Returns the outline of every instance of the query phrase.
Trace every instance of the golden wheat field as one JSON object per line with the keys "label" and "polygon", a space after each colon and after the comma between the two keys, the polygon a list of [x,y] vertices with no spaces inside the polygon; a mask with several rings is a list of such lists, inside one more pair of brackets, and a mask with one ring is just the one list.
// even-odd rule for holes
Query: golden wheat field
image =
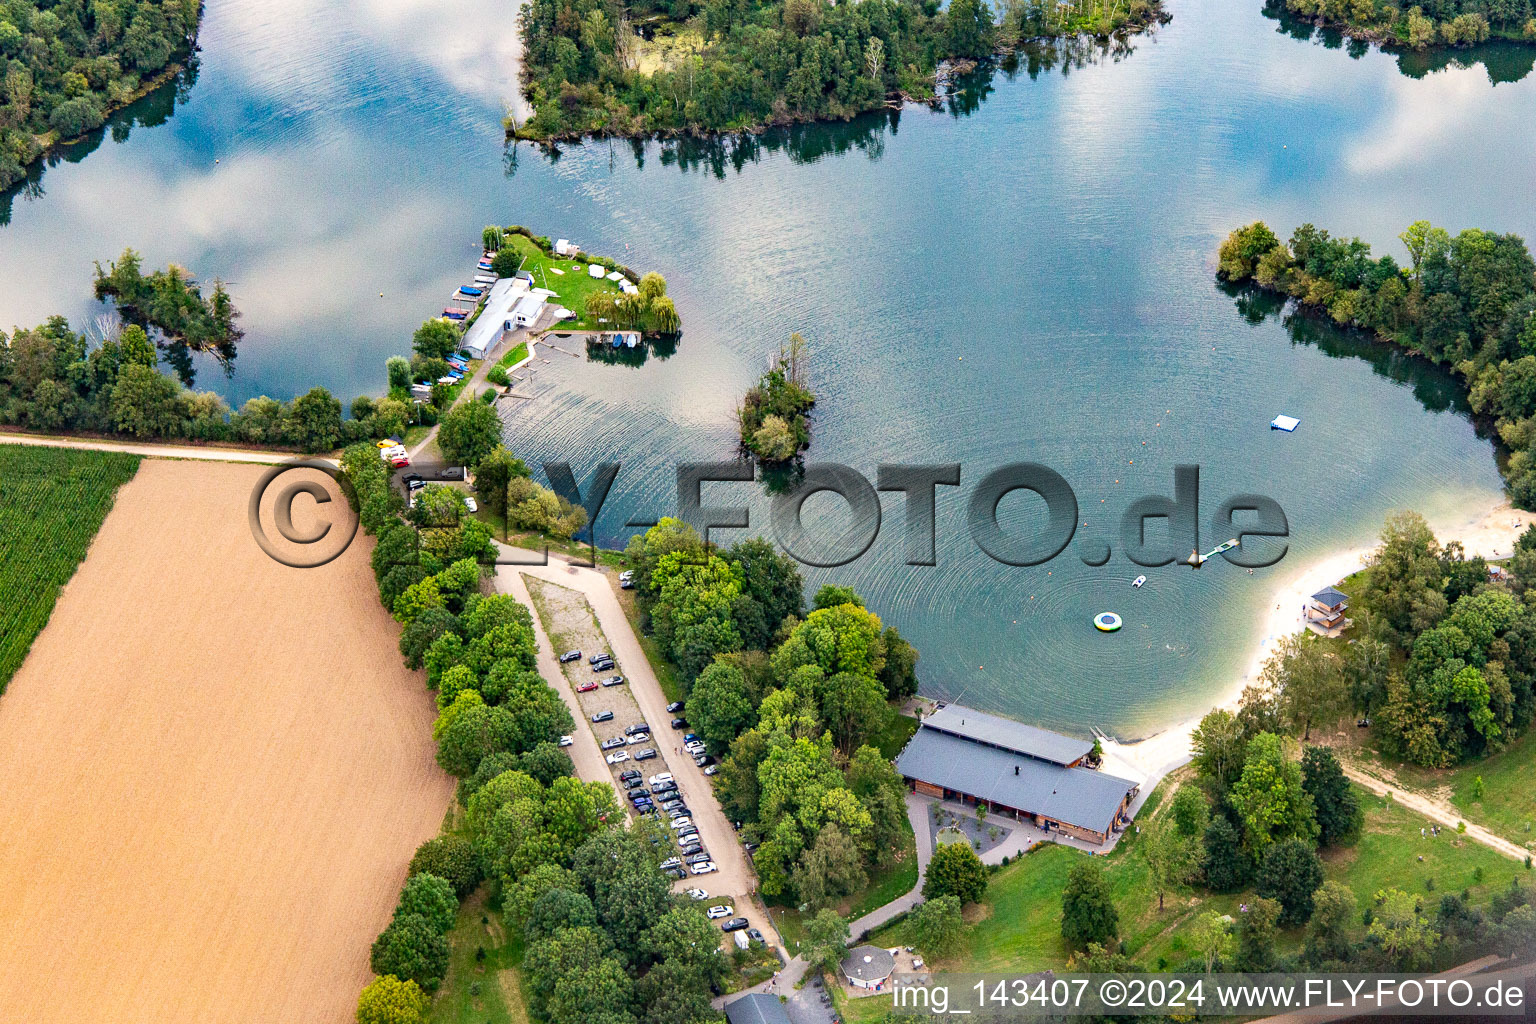
{"label": "golden wheat field", "polygon": [[338,1024],[351,1019],[357,993],[368,980],[368,945],[387,922],[413,849],[437,831],[452,795],[451,781],[434,764],[430,732],[434,709],[419,675],[403,668],[396,647],[399,629],[378,603],[362,534],[344,555],[321,569],[292,570],[269,559],[250,538],[245,506],[262,467],[150,459],[117,494],[116,504],[0,703],[0,1022],[35,1024]]}

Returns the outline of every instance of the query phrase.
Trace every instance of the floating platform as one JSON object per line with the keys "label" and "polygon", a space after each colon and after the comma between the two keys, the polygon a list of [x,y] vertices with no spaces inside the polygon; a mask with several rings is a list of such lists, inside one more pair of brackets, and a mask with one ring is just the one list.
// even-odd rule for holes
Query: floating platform
{"label": "floating platform", "polygon": [[1279,430],[1287,432],[1294,432],[1299,425],[1300,419],[1284,415],[1277,415],[1271,422],[1270,426],[1272,430]]}
{"label": "floating platform", "polygon": [[1093,625],[1099,630],[1105,632],[1113,632],[1119,630],[1123,624],[1121,618],[1116,613],[1105,612],[1094,616]]}

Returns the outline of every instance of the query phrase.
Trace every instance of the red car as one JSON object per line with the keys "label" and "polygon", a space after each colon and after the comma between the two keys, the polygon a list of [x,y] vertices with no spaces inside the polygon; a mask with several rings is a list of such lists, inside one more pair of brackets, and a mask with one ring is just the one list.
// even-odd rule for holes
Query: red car
{"label": "red car", "polygon": [[578,692],[589,692],[598,689],[599,684],[595,681],[589,681],[577,686]]}

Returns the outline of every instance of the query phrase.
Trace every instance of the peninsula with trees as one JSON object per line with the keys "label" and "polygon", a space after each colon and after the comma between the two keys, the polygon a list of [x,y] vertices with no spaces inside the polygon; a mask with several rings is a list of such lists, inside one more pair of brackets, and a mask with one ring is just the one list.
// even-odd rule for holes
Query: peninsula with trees
{"label": "peninsula with trees", "polygon": [[998,19],[982,0],[954,0],[945,8],[936,0],[868,0],[855,4],[833,4],[818,0],[643,0],[621,8],[594,0],[533,0],[523,9],[524,87],[535,113],[524,124],[508,124],[509,135],[548,142],[594,135],[638,136],[748,130],[771,124],[844,119],[906,99],[933,98],[940,66],[967,66],[1034,41],[1086,36],[1105,38],[1142,32],[1169,19],[1158,0],[1008,0]]}
{"label": "peninsula with trees", "polygon": [[101,128],[108,115],[143,95],[146,90],[177,71],[193,50],[203,8],[199,0],[125,0],[115,3],[43,3],[36,0],[8,0],[0,6],[0,190],[22,181],[28,166],[43,156],[51,146]]}
{"label": "peninsula with trees", "polygon": [[1536,43],[1536,4],[1531,0],[1424,0],[1407,6],[1379,0],[1268,0],[1270,7],[1321,26],[1337,29],[1352,37],[1393,47],[1421,50],[1434,46],[1468,46],[1496,39]]}
{"label": "peninsula with trees", "polygon": [[1357,238],[1336,238],[1310,224],[1301,225],[1285,243],[1262,221],[1233,231],[1220,246],[1218,277],[1291,298],[1303,309],[1328,317],[1337,325],[1371,331],[1381,339],[1453,369],[1464,383],[1472,411],[1490,424],[1511,454],[1503,470],[1512,501],[1522,509],[1536,508],[1536,262],[1521,237],[1469,228],[1454,236],[1426,221],[1415,222],[1400,236],[1412,263],[1403,268],[1389,255],[1374,257],[1368,244]]}

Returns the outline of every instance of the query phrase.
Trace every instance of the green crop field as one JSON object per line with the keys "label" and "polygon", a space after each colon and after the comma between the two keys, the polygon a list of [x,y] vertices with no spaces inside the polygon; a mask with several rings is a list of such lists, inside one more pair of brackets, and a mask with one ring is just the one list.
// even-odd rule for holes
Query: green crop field
{"label": "green crop field", "polygon": [[113,503],[115,491],[135,474],[141,458],[130,454],[6,444],[0,447],[0,693],[4,690],[51,614],[60,589],[72,577]]}

